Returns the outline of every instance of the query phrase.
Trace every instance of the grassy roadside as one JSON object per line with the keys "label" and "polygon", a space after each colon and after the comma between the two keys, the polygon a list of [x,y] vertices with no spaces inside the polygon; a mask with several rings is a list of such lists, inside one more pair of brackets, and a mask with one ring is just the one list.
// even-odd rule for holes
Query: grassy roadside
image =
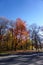
{"label": "grassy roadside", "polygon": [[[31,50],[18,50],[16,51],[2,51],[1,50],[0,55],[4,55],[15,54],[20,53],[31,52],[37,52],[39,51]],[[40,52],[42,52],[41,50]]]}

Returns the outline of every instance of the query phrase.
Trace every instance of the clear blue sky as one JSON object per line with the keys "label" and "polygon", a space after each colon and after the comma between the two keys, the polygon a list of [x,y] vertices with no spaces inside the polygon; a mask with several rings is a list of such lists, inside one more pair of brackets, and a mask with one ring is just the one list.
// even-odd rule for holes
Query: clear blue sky
{"label": "clear blue sky", "polygon": [[0,0],[0,17],[3,16],[9,19],[17,20],[16,19],[16,18],[20,18],[26,21],[27,21],[28,26],[29,25],[33,23],[37,23],[39,25],[43,25],[43,0]]}

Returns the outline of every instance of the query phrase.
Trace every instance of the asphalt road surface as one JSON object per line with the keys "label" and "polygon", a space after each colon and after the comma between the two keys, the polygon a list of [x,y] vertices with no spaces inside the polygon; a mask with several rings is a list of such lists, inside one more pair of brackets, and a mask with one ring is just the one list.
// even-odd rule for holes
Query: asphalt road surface
{"label": "asphalt road surface", "polygon": [[[43,56],[41,56],[41,54],[29,54],[31,55],[27,54],[29,55],[25,55],[19,54],[21,55],[14,55],[4,56],[0,57],[0,65],[43,65]],[[42,54],[42,55],[43,55],[43,54]]]}

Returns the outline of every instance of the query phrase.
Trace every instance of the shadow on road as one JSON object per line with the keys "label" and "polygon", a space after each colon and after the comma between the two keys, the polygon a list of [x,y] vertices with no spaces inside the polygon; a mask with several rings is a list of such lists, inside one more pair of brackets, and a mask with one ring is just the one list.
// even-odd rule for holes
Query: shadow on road
{"label": "shadow on road", "polygon": [[[20,55],[13,55],[13,57],[4,58],[0,58],[0,65],[43,65],[43,56],[40,56],[41,54],[39,56],[36,54],[32,54],[34,55],[30,54],[29,55],[27,54],[28,55],[20,54],[22,55],[18,54]],[[12,56],[12,55],[11,54],[11,56]]]}

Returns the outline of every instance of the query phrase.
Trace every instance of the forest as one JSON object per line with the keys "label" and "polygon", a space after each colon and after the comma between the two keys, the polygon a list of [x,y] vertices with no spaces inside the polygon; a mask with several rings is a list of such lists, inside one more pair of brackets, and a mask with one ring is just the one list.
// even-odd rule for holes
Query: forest
{"label": "forest", "polygon": [[15,50],[13,51],[20,50],[33,50],[42,49],[43,47],[43,45],[41,41],[42,41],[41,37],[43,36],[40,34],[39,35],[40,29],[43,33],[43,26],[39,26],[34,23],[28,26],[30,27],[27,28],[26,22],[23,20],[19,18],[18,18],[14,21],[15,20],[10,20],[4,17],[0,17],[0,51]]}

